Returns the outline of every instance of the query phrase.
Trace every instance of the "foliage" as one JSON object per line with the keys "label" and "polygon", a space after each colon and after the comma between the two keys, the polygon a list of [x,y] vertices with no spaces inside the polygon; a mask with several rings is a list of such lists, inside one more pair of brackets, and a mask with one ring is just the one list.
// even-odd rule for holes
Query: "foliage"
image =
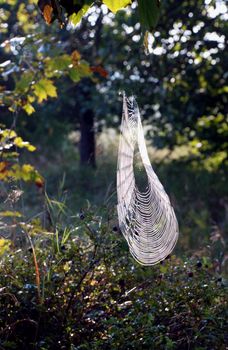
{"label": "foliage", "polygon": [[61,216],[56,216],[60,203],[48,200],[47,205],[52,220],[50,230],[44,229],[36,220],[29,223],[21,223],[19,234],[24,241],[23,247],[13,249],[2,258],[0,265],[0,297],[1,309],[0,326],[1,338],[0,345],[5,349],[19,348],[24,349],[38,348],[43,349],[111,349],[185,349],[189,348],[200,349],[225,349],[225,316],[227,301],[225,279],[218,275],[211,259],[205,256],[192,259],[181,260],[173,256],[153,268],[145,268],[134,262],[129,255],[126,245],[115,224],[112,211],[99,212],[84,208],[77,217],[72,217],[68,225],[64,225],[61,217],[65,213],[69,219],[69,213],[61,209]]}
{"label": "foliage", "polygon": [[[2,20],[7,26],[1,25],[0,30],[3,40],[1,44],[2,58],[5,59],[0,65],[1,80],[0,83],[0,104],[3,111],[3,115],[7,114],[7,109],[11,112],[13,121],[8,128],[1,124],[0,137],[1,146],[0,153],[0,179],[6,181],[17,180],[34,181],[40,186],[43,181],[35,167],[29,164],[19,165],[19,149],[25,148],[29,151],[33,152],[36,148],[28,142],[23,141],[22,137],[16,134],[15,129],[18,116],[22,116],[24,110],[29,116],[35,112],[37,104],[41,104],[48,99],[57,97],[57,90],[55,82],[63,77],[69,77],[73,83],[78,83],[83,77],[92,78],[93,74],[89,65],[81,56],[77,50],[73,50],[67,54],[62,46],[58,44],[58,39],[50,34],[45,36],[41,28],[37,28],[36,18],[33,18],[37,11],[33,1],[28,1],[24,4],[20,4],[16,1],[11,3],[5,4],[1,10],[3,14]],[[20,27],[20,36],[16,31],[13,37],[9,37],[11,25],[14,19],[10,15],[11,11],[15,11],[17,22]],[[1,28],[9,28],[9,32],[5,30]]]}
{"label": "foliage", "polygon": [[159,17],[159,13],[160,7],[161,5],[159,0],[140,0],[138,1],[139,11],[139,16],[140,22],[143,28],[151,30],[151,31],[154,30],[158,22]]}
{"label": "foliage", "polygon": [[[47,24],[51,24],[57,18],[62,28],[66,24],[65,22],[64,11],[69,21],[74,25],[77,25],[87,13],[90,7],[94,5],[94,0],[78,0],[74,1],[58,0],[39,0],[38,5],[42,13],[43,17]],[[147,30],[153,30],[157,24],[159,16],[160,8],[160,0],[138,0],[138,7],[139,17],[142,27]],[[131,0],[102,0],[103,5],[104,4],[114,13],[122,9],[131,3]]]}
{"label": "foliage", "polygon": [[132,1],[126,0],[103,0],[103,2],[111,11],[115,13],[116,12],[130,3]]}
{"label": "foliage", "polygon": [[[48,27],[39,20],[38,8],[29,0],[22,5],[15,1],[3,7],[2,25],[1,30],[5,39],[2,49],[7,56],[1,69],[4,77],[2,85],[4,100],[14,111],[18,102],[20,107],[30,114],[37,110],[37,116],[42,119],[42,124],[53,130],[50,120],[67,131],[71,128],[78,129],[89,101],[90,108],[94,113],[94,122],[100,131],[105,125],[117,127],[119,122],[120,106],[116,102],[118,92],[124,89],[136,95],[148,126],[148,138],[152,140],[155,146],[161,148],[166,146],[172,149],[177,145],[189,145],[196,161],[203,162],[207,159],[208,167],[222,167],[226,161],[227,139],[226,107],[227,103],[226,70],[226,54],[224,40],[227,29],[224,11],[224,3],[219,4],[215,1],[206,4],[202,1],[182,1],[180,6],[176,6],[174,1],[162,2],[160,7],[161,15],[153,35],[147,33],[144,42],[150,55],[146,56],[142,43],[141,29],[137,12],[141,5],[136,10],[134,1],[130,11],[118,11],[115,16],[103,11],[104,6],[92,6],[80,25],[73,30],[70,26],[61,30],[55,25]],[[39,81],[47,80],[52,94],[58,93],[58,99],[52,99],[53,106],[51,116],[49,104],[36,104],[51,95],[47,92],[39,89]],[[12,88],[12,81],[24,71],[22,80],[31,88],[20,98],[18,91]],[[70,67],[72,63],[71,53],[80,50],[80,68]],[[19,25],[21,37],[27,37],[23,46],[18,37],[13,31],[13,23]],[[29,67],[37,72],[37,79],[29,81],[33,74],[25,75]],[[91,72],[95,72],[92,85],[90,79],[81,81],[82,76],[90,76]],[[62,123],[62,109],[64,109],[69,127]],[[15,66],[12,61],[18,60],[15,49],[19,49],[20,59]],[[17,20],[8,16],[13,12],[17,13]],[[87,60],[86,68],[82,63],[81,56]],[[90,97],[84,95],[83,90],[89,91]],[[38,125],[35,120],[24,122]],[[149,6],[157,6],[158,2],[151,2]],[[10,24],[7,30],[5,25],[8,20]],[[80,84],[76,87],[70,80]],[[9,40],[10,29],[13,37]],[[40,98],[34,92],[42,94]],[[147,11],[148,16],[154,11]],[[11,85],[9,90],[5,85]],[[38,91],[34,88],[38,84]]]}
{"label": "foliage", "polygon": [[[183,1],[177,5],[175,1],[162,2],[160,19],[153,35],[149,34],[145,39],[149,43],[147,56],[141,44],[140,28],[137,17],[127,12],[120,12],[112,19],[112,23],[104,23],[102,35],[98,53],[104,57],[105,66],[109,73],[110,80],[101,82],[103,97],[106,119],[102,116],[103,108],[98,117],[101,121],[101,125],[107,124],[115,127],[119,122],[120,109],[112,100],[117,97],[118,91],[125,90],[136,95],[144,116],[144,124],[148,123],[148,137],[156,147],[162,148],[166,146],[172,149],[177,145],[187,145],[191,147],[198,161],[212,156],[221,166],[225,161],[225,152],[227,152],[227,114],[226,71],[227,53],[225,49],[225,38],[227,31],[225,12],[225,3],[211,2],[205,5],[205,1]],[[98,109],[99,104],[95,104]],[[124,26],[120,25],[124,22]]]}
{"label": "foliage", "polygon": [[[107,105],[112,99],[115,91],[124,89],[136,95],[144,115],[148,126],[148,137],[156,147],[162,148],[166,146],[172,149],[177,145],[186,145],[191,147],[198,161],[211,157],[220,167],[226,162],[227,142],[227,114],[226,71],[227,53],[225,49],[225,40],[227,29],[225,14],[225,3],[210,2],[206,7],[204,1],[182,1],[180,6],[173,1],[163,3],[159,22],[153,35],[148,35],[147,40],[149,44],[149,55],[146,56],[144,50],[139,46],[140,40],[140,29],[137,25],[137,18],[124,13],[119,13],[113,21],[112,27],[104,24],[101,48],[103,52],[110,49],[104,44],[112,41],[112,52],[118,52],[118,56],[109,56],[107,66],[112,82],[112,90],[107,88],[105,92]],[[109,111],[112,121],[115,107],[111,106]],[[119,24],[124,21],[126,25],[123,29]],[[106,85],[105,81],[101,84]]]}
{"label": "foliage", "polygon": [[[5,61],[2,65],[1,71],[3,78],[12,74],[14,81],[14,89],[8,90],[3,88],[0,96],[2,105],[8,105],[11,112],[17,112],[22,108],[29,115],[35,112],[34,103],[38,102],[39,104],[50,97],[57,98],[57,90],[53,80],[59,79],[63,76],[69,76],[73,82],[77,82],[84,77],[90,77],[92,73],[87,62],[83,60],[78,52],[74,51],[70,54],[65,54],[61,47],[56,48],[56,38],[51,38],[43,37],[38,34],[31,37],[30,36],[18,39],[17,50],[17,56],[11,56],[11,60]],[[1,44],[6,49],[8,54],[13,53],[14,47],[14,42],[18,38],[14,38]],[[47,51],[43,48],[48,44]]]}
{"label": "foliage", "polygon": [[17,180],[32,181],[36,183],[42,184],[43,180],[41,176],[35,168],[29,164],[25,164],[21,165],[18,162],[18,155],[19,157],[18,149],[26,149],[31,152],[34,152],[36,148],[28,142],[23,140],[22,138],[18,136],[14,130],[8,129],[0,129],[0,180],[3,181]]}

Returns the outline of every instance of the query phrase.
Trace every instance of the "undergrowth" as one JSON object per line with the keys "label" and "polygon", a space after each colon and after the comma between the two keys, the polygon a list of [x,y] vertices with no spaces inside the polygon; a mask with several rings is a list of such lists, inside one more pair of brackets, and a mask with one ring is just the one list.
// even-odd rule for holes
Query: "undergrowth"
{"label": "undergrowth", "polygon": [[[17,218],[17,232],[15,241],[2,240],[0,270],[0,349],[91,349],[95,350],[106,349],[212,349],[225,350],[227,340],[225,336],[227,302],[226,281],[209,251],[207,256],[202,253],[189,258],[179,258],[174,255],[154,267],[144,267],[136,263],[129,254],[127,245],[119,231],[113,211],[106,208],[94,209],[87,207],[74,216],[63,204],[46,197],[46,208],[49,219],[44,227],[38,218],[25,222]],[[15,221],[10,229],[14,229]]]}

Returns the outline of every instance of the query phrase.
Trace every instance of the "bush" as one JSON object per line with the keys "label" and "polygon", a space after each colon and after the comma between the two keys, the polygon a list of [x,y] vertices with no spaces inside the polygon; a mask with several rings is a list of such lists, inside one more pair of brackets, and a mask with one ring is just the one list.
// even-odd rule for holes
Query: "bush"
{"label": "bush", "polygon": [[80,213],[77,218],[72,217],[71,222],[65,227],[56,222],[46,233],[39,225],[37,221],[20,224],[21,232],[26,237],[22,247],[6,247],[0,266],[0,346],[4,349],[150,349],[225,349],[225,312],[227,303],[224,280],[215,273],[213,265],[209,258],[183,260],[174,256],[153,267],[144,267],[136,263],[128,253],[128,248],[118,229],[114,224],[113,213],[94,214],[88,210]]}

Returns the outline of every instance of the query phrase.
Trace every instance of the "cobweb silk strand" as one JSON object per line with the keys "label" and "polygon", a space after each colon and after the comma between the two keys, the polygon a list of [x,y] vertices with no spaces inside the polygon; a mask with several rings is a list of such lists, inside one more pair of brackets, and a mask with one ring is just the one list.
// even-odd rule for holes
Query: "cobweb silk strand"
{"label": "cobweb silk strand", "polygon": [[[119,147],[118,153],[117,176],[117,194],[118,200],[117,209],[120,229],[128,243],[131,254],[141,265],[153,265],[165,259],[173,250],[177,241],[179,232],[177,220],[168,196],[153,169],[151,165],[147,151],[139,110],[136,102],[133,97],[127,98],[124,94],[123,99],[123,109]],[[138,147],[141,159],[147,175],[147,187],[144,192],[140,192],[136,184],[133,165],[134,161],[135,148]]]}

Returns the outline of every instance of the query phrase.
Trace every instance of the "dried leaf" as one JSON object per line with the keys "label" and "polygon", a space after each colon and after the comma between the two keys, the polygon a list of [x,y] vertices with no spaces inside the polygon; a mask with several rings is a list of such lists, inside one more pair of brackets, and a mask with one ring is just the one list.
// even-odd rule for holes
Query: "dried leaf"
{"label": "dried leaf", "polygon": [[108,73],[107,70],[106,70],[101,66],[93,66],[92,68],[91,66],[91,71],[94,72],[98,73],[98,74],[104,78],[107,78],[108,77]]}
{"label": "dried leaf", "polygon": [[76,66],[74,65],[78,65],[79,61],[81,58],[81,57],[80,53],[76,50],[74,50],[71,55],[73,65]]}
{"label": "dried leaf", "polygon": [[47,24],[51,24],[52,20],[53,9],[52,6],[51,6],[48,4],[44,6],[43,12],[43,16]]}

